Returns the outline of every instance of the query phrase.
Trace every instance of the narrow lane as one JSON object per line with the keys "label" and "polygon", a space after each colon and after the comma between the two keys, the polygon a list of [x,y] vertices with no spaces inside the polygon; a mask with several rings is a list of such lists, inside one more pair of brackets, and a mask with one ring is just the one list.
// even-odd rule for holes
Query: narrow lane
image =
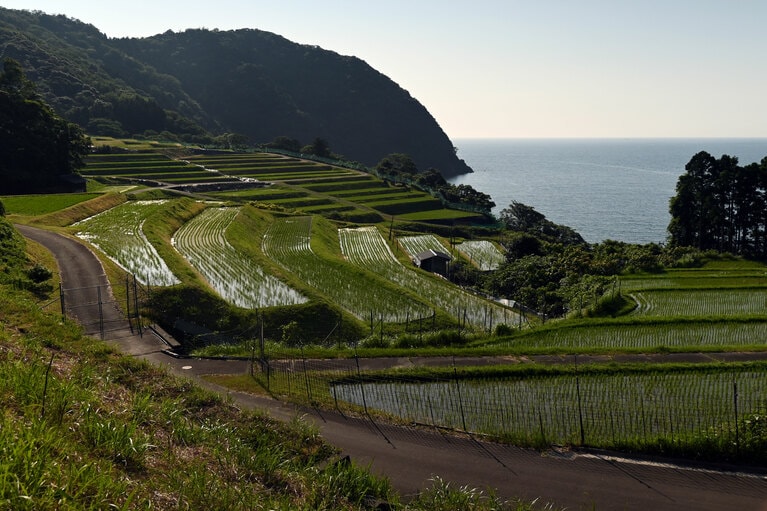
{"label": "narrow lane", "polygon": [[[248,370],[247,362],[177,359],[162,352],[164,344],[153,335],[133,336],[125,320],[125,330],[108,340],[126,352],[165,367],[173,373],[198,379],[202,385],[229,395],[243,408],[265,410],[280,419],[289,419],[299,414],[316,424],[325,438],[357,463],[389,478],[397,489],[405,495],[411,495],[430,485],[430,480],[438,476],[454,485],[494,489],[497,495],[508,498],[536,499],[569,509],[677,511],[683,509],[702,511],[738,510],[743,511],[767,511],[767,482],[763,474],[729,472],[721,468],[652,463],[635,460],[612,458],[606,455],[551,451],[547,453],[444,435],[439,433],[372,423],[364,418],[354,418],[335,413],[298,408],[267,398],[229,391],[196,378],[205,374],[242,373]],[[69,288],[86,288],[103,282],[104,272],[98,258],[76,240],[43,230],[17,225],[20,232],[48,248],[56,257],[65,286]],[[89,324],[93,318],[83,317],[80,321]]]}

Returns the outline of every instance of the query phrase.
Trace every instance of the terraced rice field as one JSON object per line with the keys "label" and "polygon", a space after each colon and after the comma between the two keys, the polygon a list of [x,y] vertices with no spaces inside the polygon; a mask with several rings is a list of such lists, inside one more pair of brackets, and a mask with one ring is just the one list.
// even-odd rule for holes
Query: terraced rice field
{"label": "terraced rice field", "polygon": [[430,250],[439,251],[445,253],[449,250],[433,235],[416,235],[414,236],[407,236],[399,237],[398,242],[412,258],[423,252]]}
{"label": "terraced rice field", "polygon": [[79,230],[76,235],[92,244],[127,271],[135,275],[140,282],[153,286],[167,286],[179,283],[179,279],[173,274],[143,233],[143,224],[146,219],[160,210],[167,201],[135,201],[126,203],[74,224]]}
{"label": "terraced rice field", "polygon": [[632,314],[636,315],[662,317],[679,315],[686,316],[702,316],[751,315],[767,313],[767,289],[760,289],[730,289],[698,290],[694,289],[634,292],[629,295],[637,302],[638,306]]}
{"label": "terraced rice field", "polygon": [[462,253],[474,264],[482,271],[497,270],[505,261],[505,256],[492,242],[485,240],[471,240],[456,245],[456,249]]}
{"label": "terraced rice field", "polygon": [[154,183],[181,184],[195,182],[203,182],[207,183],[235,181],[237,179],[204,169],[197,165],[184,161],[175,160],[158,153],[117,153],[113,154],[92,154],[87,158],[85,168],[80,172],[86,177],[113,177]]}
{"label": "terraced rice field", "polygon": [[581,349],[585,350],[598,349],[616,350],[633,349],[653,350],[659,347],[676,348],[697,348],[702,349],[729,346],[767,346],[767,319],[763,321],[755,321],[685,322],[669,323],[665,322],[641,324],[583,325],[576,328],[557,328],[533,330],[523,333],[503,342],[504,347],[533,351],[555,348],[563,350]]}
{"label": "terraced rice field", "polygon": [[339,400],[384,411],[409,421],[488,434],[518,440],[524,443],[570,444],[609,447],[652,445],[661,440],[665,442],[688,442],[693,445],[710,435],[727,434],[721,441],[732,446],[736,440],[734,428],[722,427],[764,412],[763,397],[765,370],[740,370],[681,373],[667,372],[544,376],[521,378],[509,377],[502,379],[419,382],[392,381],[388,382],[338,385],[333,388],[333,394]]}
{"label": "terraced rice field", "polygon": [[402,265],[394,256],[378,230],[374,227],[362,227],[354,229],[339,229],[339,237],[343,254],[352,262],[360,267],[369,269],[402,287],[420,295],[462,323],[477,329],[491,330],[499,324],[517,324],[519,317],[511,310],[466,292],[451,284],[419,273]]}
{"label": "terraced rice field", "polygon": [[273,276],[266,273],[249,258],[230,245],[225,236],[226,229],[239,212],[239,208],[208,208],[192,220],[184,224],[173,237],[172,242],[175,247],[204,277],[210,284],[224,299],[237,306],[250,309],[273,306],[298,304],[308,301],[302,295]]}
{"label": "terraced rice field", "polygon": [[240,178],[255,179],[262,181],[288,181],[304,179],[333,178],[331,177],[356,175],[354,171],[321,163],[280,155],[264,153],[255,153],[251,154],[211,155],[198,155],[187,157],[187,161],[210,170],[214,170],[224,175]]}
{"label": "terraced rice field", "polygon": [[433,315],[430,308],[400,292],[395,288],[379,284],[371,275],[348,264],[323,258],[313,252],[311,246],[311,238],[312,216],[275,219],[269,228],[263,239],[263,251],[273,260],[295,274],[308,285],[315,288],[354,315],[360,319],[366,320],[372,317],[385,322],[402,323]]}

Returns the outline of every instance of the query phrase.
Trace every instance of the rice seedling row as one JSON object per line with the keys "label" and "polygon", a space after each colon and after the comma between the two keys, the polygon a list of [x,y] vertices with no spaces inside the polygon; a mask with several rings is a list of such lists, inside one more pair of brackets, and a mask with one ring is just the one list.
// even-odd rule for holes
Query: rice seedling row
{"label": "rice seedling row", "polygon": [[505,261],[505,256],[492,242],[485,240],[470,240],[456,245],[456,249],[463,254],[482,271],[497,270]]}
{"label": "rice seedling row", "polygon": [[[339,171],[341,170],[327,165],[318,165],[314,164],[308,165],[299,165],[293,164],[291,165],[248,166],[247,167],[227,168],[215,167],[217,171],[230,175],[235,175],[256,176],[264,174],[273,174],[277,175],[293,173],[312,173],[323,174],[328,171]],[[347,173],[342,170],[341,173]]]}
{"label": "rice seedling row", "polygon": [[122,162],[153,161],[163,159],[163,157],[154,152],[146,152],[144,153],[134,152],[128,153],[96,153],[88,155],[86,160],[86,164],[94,163],[111,162],[117,163]]}
{"label": "rice seedling row", "polygon": [[330,203],[301,208],[303,212],[308,213],[316,213],[336,211],[340,212],[345,211],[351,211],[357,209],[355,206],[337,203],[338,202],[330,202]]}
{"label": "rice seedling row", "polygon": [[268,201],[271,203],[290,208],[299,208],[315,206],[321,206],[330,204],[333,201],[329,198],[323,197],[314,197],[306,196],[308,197],[286,198],[275,199]]}
{"label": "rice seedling row", "polygon": [[[314,178],[318,176],[316,172],[308,173],[304,172],[302,173],[278,174],[266,174],[247,176],[241,176],[245,178],[257,179],[261,181],[274,182],[278,183],[283,182],[294,184],[297,180],[301,180],[310,177]],[[329,173],[323,175],[334,175]]]}
{"label": "rice seedling row", "polygon": [[423,211],[419,211],[411,213],[400,214],[396,215],[399,220],[410,221],[420,221],[427,222],[457,220],[481,219],[484,218],[481,214],[452,209],[442,208]]}
{"label": "rice seedling row", "polygon": [[377,193],[372,195],[368,194],[358,195],[347,195],[344,197],[348,200],[364,204],[371,203],[376,203],[413,198],[422,198],[426,197],[422,194],[411,192],[406,192],[400,191],[395,193]]}
{"label": "rice seedling row", "polygon": [[335,196],[353,199],[355,200],[365,198],[372,196],[380,196],[380,198],[385,198],[391,195],[399,195],[405,193],[412,193],[401,188],[388,187],[379,183],[378,186],[372,186],[366,189],[356,190],[341,190],[333,193]]}
{"label": "rice seedling row", "polygon": [[274,169],[287,168],[310,167],[317,167],[330,168],[330,166],[311,162],[305,162],[298,160],[281,160],[277,159],[267,160],[240,159],[238,160],[220,160],[216,161],[196,160],[186,160],[192,163],[208,168],[214,168],[219,171],[227,171],[252,170],[257,171],[260,169]]}
{"label": "rice seedling row", "polygon": [[762,314],[767,314],[767,289],[730,289],[698,290],[694,289],[659,291],[645,291],[630,293],[638,305],[634,313],[635,315],[652,316],[712,316]]}
{"label": "rice seedling row", "polygon": [[394,215],[398,216],[415,212],[423,213],[423,212],[442,209],[443,207],[440,201],[432,198],[421,197],[412,199],[395,199],[384,201],[379,201],[367,203],[366,206],[373,208],[386,214]]}
{"label": "rice seedling row", "polygon": [[429,307],[394,290],[376,283],[367,273],[358,271],[352,266],[327,260],[315,254],[310,245],[312,216],[277,219],[272,223],[264,237],[263,244],[264,253],[312,287],[317,289],[357,317],[366,320],[373,314],[374,318],[389,322],[401,323],[432,315]]}
{"label": "rice seedling row", "polygon": [[174,246],[204,277],[222,298],[242,308],[257,308],[274,306],[299,304],[308,301],[305,297],[273,276],[266,273],[249,258],[230,245],[225,236],[226,229],[239,212],[239,208],[208,208],[179,229],[172,240]]}
{"label": "rice seedling row", "polygon": [[431,250],[446,252],[447,250],[435,236],[430,234],[428,235],[420,235],[399,237],[398,241],[408,254],[414,257],[421,253]]}
{"label": "rice seedling row", "polygon": [[208,172],[200,169],[199,167],[195,166],[168,165],[166,166],[146,166],[126,168],[96,168],[84,169],[83,174],[90,176],[124,176],[129,177],[149,175],[171,174],[180,173],[193,173],[202,174]]}
{"label": "rice seedling row", "polygon": [[427,382],[393,381],[335,385],[330,390],[338,400],[383,411],[410,421],[492,435],[529,444],[582,444],[606,448],[639,448],[664,443],[695,446],[708,442],[721,443],[720,448],[733,448],[736,440],[735,424],[765,411],[764,391],[766,374],[764,369],[700,373],[666,372],[630,374],[598,374],[516,377],[491,380],[462,380]]}
{"label": "rice seedling row", "polygon": [[179,279],[173,274],[143,233],[143,224],[146,219],[160,210],[167,201],[135,201],[126,203],[84,220],[75,224],[79,229],[77,236],[90,242],[107,256],[129,272],[134,274],[138,280],[145,284],[155,286],[167,286],[179,283]]}
{"label": "rice seedling row", "polygon": [[359,266],[372,270],[400,286],[420,295],[464,324],[490,331],[499,324],[517,324],[519,318],[517,314],[509,309],[469,293],[449,283],[417,272],[402,265],[394,256],[378,230],[374,227],[363,227],[354,229],[339,229],[339,237],[343,254],[352,262]]}
{"label": "rice seedling row", "polygon": [[533,330],[503,342],[503,345],[521,351],[553,348],[570,349],[654,349],[659,347],[682,348],[698,347],[703,348],[722,346],[767,346],[767,320],[743,322],[738,321],[707,323],[670,323],[618,325],[586,326],[575,328],[560,328]]}
{"label": "rice seedling row", "polygon": [[767,276],[763,272],[758,274],[724,275],[713,276],[709,275],[697,276],[681,276],[674,274],[645,278],[620,278],[621,289],[625,291],[640,290],[665,289],[673,288],[682,289],[720,289],[725,290],[729,288],[763,288],[767,291]]}
{"label": "rice seedling row", "polygon": [[268,201],[276,199],[298,198],[308,196],[307,192],[297,191],[286,189],[274,188],[270,186],[246,190],[242,190],[214,193],[209,195],[218,197],[239,199],[242,200],[253,200]]}
{"label": "rice seedling row", "polygon": [[313,191],[327,193],[332,193],[345,190],[357,190],[370,188],[380,186],[380,183],[376,182],[373,178],[366,176],[354,176],[350,177],[339,177],[334,179],[320,180],[309,180],[295,183],[300,184],[306,188]]}

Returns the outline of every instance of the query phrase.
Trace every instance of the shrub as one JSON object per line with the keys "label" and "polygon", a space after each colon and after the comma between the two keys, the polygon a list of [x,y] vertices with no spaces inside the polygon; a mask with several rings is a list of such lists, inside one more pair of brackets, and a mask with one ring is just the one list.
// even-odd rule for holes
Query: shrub
{"label": "shrub", "polygon": [[32,282],[36,284],[40,284],[52,278],[53,274],[49,269],[39,264],[36,264],[26,272],[28,277]]}

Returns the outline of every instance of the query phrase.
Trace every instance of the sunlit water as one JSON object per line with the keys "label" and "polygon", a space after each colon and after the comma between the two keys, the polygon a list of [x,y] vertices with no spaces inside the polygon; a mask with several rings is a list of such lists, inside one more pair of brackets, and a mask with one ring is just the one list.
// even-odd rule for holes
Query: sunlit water
{"label": "sunlit water", "polygon": [[497,214],[514,200],[533,207],[553,222],[570,226],[592,243],[610,239],[634,243],[666,242],[669,219],[668,201],[674,194],[678,178],[693,155],[700,151],[706,151],[718,158],[725,154],[738,157],[741,165],[761,161],[767,154],[767,139],[455,139],[459,155],[475,172],[450,180],[455,184],[469,184],[478,190],[491,195],[497,206],[493,212]]}

